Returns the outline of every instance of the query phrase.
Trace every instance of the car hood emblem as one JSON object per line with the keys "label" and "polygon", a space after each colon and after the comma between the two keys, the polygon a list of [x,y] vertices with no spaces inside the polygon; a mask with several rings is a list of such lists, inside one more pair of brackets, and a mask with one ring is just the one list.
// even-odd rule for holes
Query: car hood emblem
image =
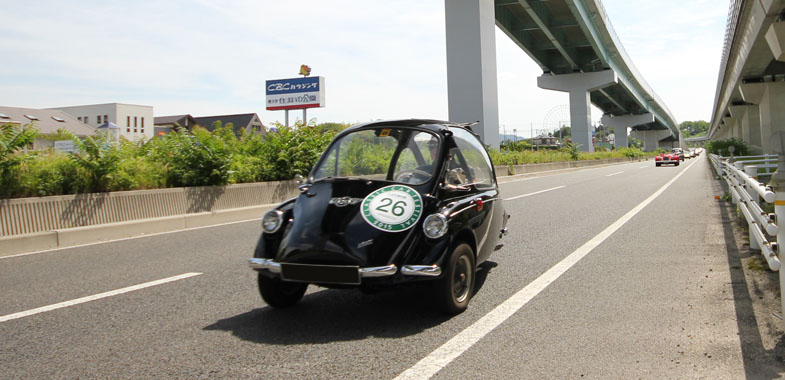
{"label": "car hood emblem", "polygon": [[334,198],[331,198],[329,202],[329,203],[338,207],[343,207],[349,205],[354,205],[358,204],[362,202],[362,198],[342,197],[338,197]]}

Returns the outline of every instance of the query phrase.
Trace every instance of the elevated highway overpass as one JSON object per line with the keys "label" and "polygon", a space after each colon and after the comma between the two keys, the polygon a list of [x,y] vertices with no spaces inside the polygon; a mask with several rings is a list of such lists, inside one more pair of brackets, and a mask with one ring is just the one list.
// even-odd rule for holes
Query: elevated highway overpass
{"label": "elevated highway overpass", "polygon": [[755,153],[774,153],[777,149],[772,142],[774,133],[785,131],[785,0],[732,0],[730,4],[725,41],[713,108],[710,130],[706,136],[691,139],[687,141],[720,140],[734,138],[745,141]]}
{"label": "elevated highway overpass", "polygon": [[593,151],[590,111],[590,104],[594,104],[604,113],[602,123],[615,128],[618,147],[627,147],[627,129],[632,128],[636,137],[644,140],[645,150],[654,150],[659,140],[665,137],[679,138],[678,123],[666,106],[638,72],[616,35],[599,0],[445,0],[448,83],[449,93],[449,115],[451,120],[466,121],[480,120],[479,128],[486,144],[498,146],[498,114],[494,30],[496,25],[541,67],[543,74],[536,80],[540,88],[570,93],[570,115],[573,141],[584,151]]}

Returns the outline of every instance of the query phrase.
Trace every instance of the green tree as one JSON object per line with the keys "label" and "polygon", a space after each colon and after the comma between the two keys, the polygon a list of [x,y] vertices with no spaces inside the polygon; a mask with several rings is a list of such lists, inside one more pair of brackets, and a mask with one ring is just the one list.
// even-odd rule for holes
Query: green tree
{"label": "green tree", "polygon": [[15,193],[19,183],[19,165],[29,157],[24,154],[23,150],[34,142],[40,132],[35,125],[27,124],[22,126],[15,124],[3,124],[0,128],[0,196],[7,197]]}
{"label": "green tree", "polygon": [[744,156],[749,155],[749,146],[742,140],[733,138],[729,139],[723,140],[710,141],[706,143],[706,150],[710,153],[719,155],[724,156],[730,156],[730,152],[728,150],[728,146],[733,146],[734,150],[733,155],[738,156]]}
{"label": "green tree", "polygon": [[328,123],[324,123],[318,124],[315,127],[324,132],[338,133],[351,126],[353,124],[347,123],[326,122]]}
{"label": "green tree", "polygon": [[151,152],[154,160],[158,161],[164,169],[167,186],[181,187],[186,186],[209,186],[224,185],[228,183],[230,175],[230,169],[234,153],[232,147],[236,139],[230,125],[217,128],[212,132],[200,127],[194,127],[193,133],[182,130],[172,132],[156,143]]}
{"label": "green tree", "polygon": [[121,159],[120,153],[117,146],[107,141],[106,136],[101,133],[95,137],[87,137],[83,140],[76,140],[76,151],[68,154],[79,169],[84,180],[80,190],[86,192],[104,192],[112,190],[110,184],[114,173]]}
{"label": "green tree", "polygon": [[709,123],[700,119],[699,121],[686,121],[681,123],[679,127],[684,137],[700,136],[708,133],[709,127]]}
{"label": "green tree", "polygon": [[334,136],[334,132],[323,132],[314,125],[307,125],[299,122],[293,127],[287,127],[277,123],[273,124],[277,131],[268,133],[264,139],[264,143],[258,147],[265,180],[288,180],[293,178],[295,174],[307,175]]}

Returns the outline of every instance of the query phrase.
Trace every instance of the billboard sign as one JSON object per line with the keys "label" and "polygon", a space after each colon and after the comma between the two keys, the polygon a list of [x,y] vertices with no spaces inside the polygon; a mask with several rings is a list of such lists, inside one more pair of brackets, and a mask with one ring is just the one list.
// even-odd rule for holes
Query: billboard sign
{"label": "billboard sign", "polygon": [[60,140],[58,141],[54,141],[54,148],[56,151],[63,152],[69,152],[74,153],[75,151],[75,145],[73,140]]}
{"label": "billboard sign", "polygon": [[324,77],[316,76],[318,77],[311,77],[271,80],[266,81],[266,110],[279,110],[300,109],[321,107],[325,107]]}

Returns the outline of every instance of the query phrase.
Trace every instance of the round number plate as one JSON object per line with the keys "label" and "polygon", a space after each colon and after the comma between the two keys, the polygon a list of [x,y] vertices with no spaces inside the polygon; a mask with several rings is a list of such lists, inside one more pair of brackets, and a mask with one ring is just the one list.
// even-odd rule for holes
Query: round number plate
{"label": "round number plate", "polygon": [[417,191],[407,186],[397,185],[391,185],[379,189],[368,195],[362,202],[362,217],[372,226],[380,230],[391,232],[399,232],[404,231],[414,226],[419,219],[422,213],[422,199]]}

